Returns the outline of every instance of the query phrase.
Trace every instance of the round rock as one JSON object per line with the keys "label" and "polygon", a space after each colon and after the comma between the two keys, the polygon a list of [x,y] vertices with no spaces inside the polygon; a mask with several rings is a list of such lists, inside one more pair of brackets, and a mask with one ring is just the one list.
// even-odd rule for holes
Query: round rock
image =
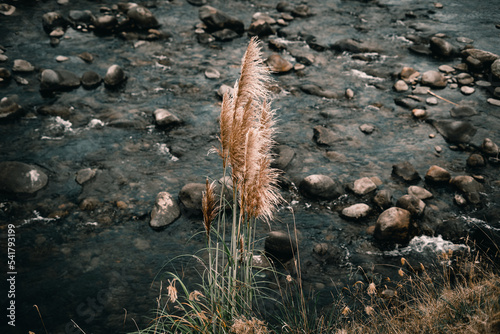
{"label": "round rock", "polygon": [[154,115],[155,119],[157,125],[162,126],[172,126],[181,123],[180,119],[169,111],[161,108],[154,111]]}
{"label": "round rock", "polygon": [[407,194],[402,196],[397,200],[396,205],[398,207],[404,209],[408,211],[414,216],[418,216],[422,214],[425,208],[425,204],[422,200],[415,196]]}
{"label": "round rock", "polygon": [[346,218],[353,219],[360,219],[366,217],[370,212],[371,208],[366,204],[362,203],[358,203],[345,208],[342,210],[341,215]]}
{"label": "round rock", "polygon": [[87,71],[82,75],[81,80],[82,86],[87,89],[91,89],[97,87],[101,84],[102,80],[102,77],[97,73],[93,71]]}
{"label": "round rock", "polygon": [[155,28],[159,26],[159,22],[150,10],[140,5],[136,5],[131,7],[127,12],[127,15],[132,22],[140,29],[144,29]]}
{"label": "round rock", "polygon": [[266,61],[267,64],[270,70],[270,71],[278,73],[284,73],[289,72],[292,68],[293,70],[293,64],[283,58],[278,54],[272,54]]}
{"label": "round rock", "polygon": [[155,229],[163,228],[169,225],[175,221],[181,214],[179,205],[177,203],[173,198],[172,195],[167,192],[159,192],[156,198],[155,204],[151,212],[150,226]]}
{"label": "round rock", "polygon": [[119,65],[115,64],[109,67],[106,74],[104,78],[104,83],[108,86],[113,87],[117,86],[121,84],[126,80],[126,76],[124,71],[123,70]]}
{"label": "round rock", "polygon": [[447,80],[442,73],[441,73],[437,71],[431,70],[424,73],[423,74],[421,80],[421,84],[427,86],[429,86],[435,88],[445,88],[447,85]]}
{"label": "round rock", "polygon": [[328,176],[319,174],[320,175],[312,175],[308,176],[302,180],[299,186],[300,192],[305,196],[312,199],[327,200],[332,200],[339,197],[342,193],[342,189],[338,183]]}
{"label": "round rock", "polygon": [[420,180],[420,177],[418,173],[411,163],[410,163],[406,161],[404,162],[393,165],[392,175],[399,177],[405,181],[408,182],[412,182]]}
{"label": "round rock", "polygon": [[474,204],[478,204],[481,202],[481,198],[480,193],[483,192],[483,186],[471,176],[465,175],[461,175],[455,177],[450,180],[450,184],[454,185],[458,190],[464,193],[466,198],[470,203]]}
{"label": "round rock", "polygon": [[481,146],[481,151],[486,154],[492,156],[497,156],[499,153],[499,149],[498,145],[493,142],[490,138],[485,138]]}
{"label": "round rock", "polygon": [[449,182],[451,175],[447,170],[439,166],[435,165],[432,165],[426,173],[425,178],[427,181],[436,182]]}
{"label": "round rock", "polygon": [[433,196],[433,194],[424,188],[417,186],[410,186],[408,189],[408,194],[416,197],[419,199],[423,200],[425,199],[432,198]]}
{"label": "round rock", "polygon": [[355,194],[363,196],[377,189],[377,185],[373,182],[373,180],[367,177],[363,177],[354,181],[352,188],[352,190]]}
{"label": "round rock", "polygon": [[48,177],[39,167],[15,161],[9,161],[5,162],[0,162],[0,191],[19,194],[32,194],[43,188],[48,183]]}
{"label": "round rock", "polygon": [[410,224],[410,219],[411,215],[409,211],[398,207],[391,207],[380,214],[375,225],[374,237],[381,242],[404,243],[408,241],[408,235]]}
{"label": "round rock", "polygon": [[291,237],[288,233],[280,231],[273,231],[268,233],[268,235],[266,238],[264,247],[267,254],[280,262],[285,262],[293,258],[297,251],[297,240],[293,237]]}
{"label": "round rock", "polygon": [[205,190],[206,185],[202,183],[188,183],[183,187],[179,193],[179,198],[181,202],[184,206],[188,212],[197,214],[201,213],[202,207],[202,194]]}
{"label": "round rock", "polygon": [[12,69],[13,72],[33,72],[35,69],[35,67],[29,62],[25,60],[21,59],[15,59],[14,62]]}

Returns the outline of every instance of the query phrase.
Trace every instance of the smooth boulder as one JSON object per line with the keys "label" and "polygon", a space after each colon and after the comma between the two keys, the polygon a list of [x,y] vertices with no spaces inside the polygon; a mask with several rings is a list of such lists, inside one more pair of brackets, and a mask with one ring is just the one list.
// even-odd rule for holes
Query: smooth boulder
{"label": "smooth boulder", "polygon": [[5,162],[0,162],[0,191],[19,194],[32,194],[45,187],[48,181],[48,177],[39,167],[15,161],[9,161]]}
{"label": "smooth boulder", "polygon": [[307,197],[311,199],[322,200],[332,200],[339,197],[342,193],[342,189],[338,183],[328,176],[326,175],[316,174],[318,175],[311,175],[304,178],[299,185],[299,189],[302,194]]}
{"label": "smooth boulder", "polygon": [[410,221],[411,215],[409,211],[398,207],[391,207],[380,214],[375,226],[374,236],[379,242],[404,243],[408,242],[409,236]]}
{"label": "smooth boulder", "polygon": [[163,228],[169,225],[175,221],[179,217],[181,213],[179,206],[170,193],[166,192],[159,192],[156,198],[155,204],[151,212],[150,226],[156,229]]}

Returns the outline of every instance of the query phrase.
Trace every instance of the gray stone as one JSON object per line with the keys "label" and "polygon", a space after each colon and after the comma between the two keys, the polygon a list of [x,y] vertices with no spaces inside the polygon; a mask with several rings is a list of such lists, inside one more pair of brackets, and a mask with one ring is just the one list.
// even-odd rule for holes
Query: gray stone
{"label": "gray stone", "polygon": [[264,248],[266,253],[272,258],[273,258],[279,262],[285,262],[293,258],[297,251],[298,241],[287,233],[280,231],[272,231],[268,233],[266,238]]}
{"label": "gray stone", "polygon": [[169,111],[165,109],[160,108],[155,110],[154,113],[155,120],[157,125],[162,126],[171,126],[176,125],[181,123],[180,119]]}
{"label": "gray stone", "polygon": [[444,39],[437,37],[432,37],[430,40],[430,49],[435,56],[445,58],[453,57],[456,53],[456,51],[453,45],[449,42]]}
{"label": "gray stone", "polygon": [[392,199],[391,201],[392,196],[391,192],[387,189],[383,189],[379,191],[378,191],[375,196],[374,195],[373,201],[378,207],[382,209],[386,209],[392,206]]}
{"label": "gray stone", "polygon": [[35,67],[29,62],[25,60],[21,59],[15,59],[14,62],[12,69],[13,72],[33,72],[35,69]]}
{"label": "gray stone", "polygon": [[289,72],[292,68],[293,70],[293,64],[286,60],[278,54],[272,54],[266,61],[267,66],[269,67],[270,71],[278,73],[284,73]]}
{"label": "gray stone", "polygon": [[207,31],[217,31],[225,29],[231,30],[239,34],[244,34],[244,23],[241,21],[215,8],[208,5],[205,5],[199,9],[199,17],[202,22],[207,26]]}
{"label": "gray stone", "polygon": [[412,182],[420,180],[420,176],[411,163],[410,163],[406,161],[404,162],[393,165],[393,167],[392,174],[402,179],[407,182]]}
{"label": "gray stone", "polygon": [[451,121],[444,120],[440,121],[431,121],[431,123],[436,129],[444,138],[450,142],[455,143],[467,143],[471,141],[472,137],[476,134],[477,130],[473,125],[468,122],[462,121]]}
{"label": "gray stone", "polygon": [[415,186],[410,186],[408,189],[408,194],[416,197],[422,200],[432,198],[433,196],[433,194],[429,191],[424,188],[417,186],[413,185]]}
{"label": "gray stone", "polygon": [[19,194],[32,194],[45,187],[48,181],[48,177],[39,167],[15,161],[9,161],[5,162],[0,162],[0,191]]}
{"label": "gray stone", "polygon": [[349,39],[343,39],[336,42],[330,47],[336,51],[343,52],[357,53],[376,52],[381,52],[379,46],[365,42],[356,41],[356,40],[348,38]]}
{"label": "gray stone", "polygon": [[126,80],[126,76],[125,73],[122,68],[118,65],[114,64],[109,67],[106,74],[104,78],[104,83],[108,86],[113,87],[117,86],[121,84]]}
{"label": "gray stone", "polygon": [[443,168],[439,166],[434,165],[429,168],[429,169],[426,173],[425,178],[427,181],[434,182],[447,182],[451,179],[451,175],[448,171]]}
{"label": "gray stone", "polygon": [[367,194],[377,189],[377,185],[373,182],[373,180],[367,177],[363,177],[354,181],[352,188],[352,191],[356,194],[362,196]]}
{"label": "gray stone", "polygon": [[134,5],[127,11],[127,15],[132,22],[140,29],[145,29],[156,28],[160,25],[157,19],[149,9],[140,5]]}
{"label": "gray stone", "polygon": [[326,175],[316,174],[318,175],[310,175],[304,178],[299,185],[299,189],[302,194],[306,197],[311,199],[324,200],[332,200],[338,198],[342,193],[342,189],[340,185],[330,177]]}
{"label": "gray stone", "polygon": [[424,73],[423,74],[421,80],[421,84],[427,86],[429,86],[435,88],[445,88],[447,85],[447,80],[441,72],[431,70]]}
{"label": "gray stone", "polygon": [[93,71],[87,71],[82,75],[81,80],[82,86],[87,89],[91,89],[96,87],[100,85],[102,81],[102,77],[97,73]]}
{"label": "gray stone", "polygon": [[88,168],[84,168],[86,169],[79,170],[76,175],[76,177],[75,179],[78,184],[82,185],[90,180],[95,177],[96,173],[97,173],[97,169]]}
{"label": "gray stone", "polygon": [[470,95],[474,93],[475,91],[475,89],[471,87],[467,86],[462,86],[460,89],[461,93],[465,95]]}
{"label": "gray stone", "polygon": [[491,66],[491,72],[496,78],[500,79],[500,58],[494,61]]}
{"label": "gray stone", "polygon": [[454,185],[458,190],[464,193],[465,197],[470,203],[474,204],[478,204],[481,202],[481,198],[480,193],[484,191],[484,186],[477,181],[471,176],[465,175],[461,175],[455,177],[450,180],[450,184]]}
{"label": "gray stone", "polygon": [[456,118],[463,117],[468,117],[473,116],[478,114],[478,113],[473,107],[465,105],[457,105],[459,106],[454,106],[450,111],[451,116]]}
{"label": "gray stone", "polygon": [[313,128],[314,136],[313,134],[313,139],[318,145],[331,146],[335,143],[339,142],[343,140],[342,137],[338,136],[334,131],[323,126],[317,125],[319,126],[317,126]]}
{"label": "gray stone", "polygon": [[417,197],[413,195],[408,194],[402,196],[397,200],[396,205],[398,207],[404,209],[408,211],[414,216],[418,216],[422,214],[425,208],[425,204],[422,200]]}
{"label": "gray stone", "polygon": [[499,148],[497,144],[493,142],[490,138],[485,138],[481,146],[481,151],[487,155],[492,156],[497,156],[499,153]]}
{"label": "gray stone", "polygon": [[325,90],[322,88],[316,85],[312,84],[305,84],[300,86],[301,90],[308,94],[331,99],[335,99],[339,96],[336,92],[329,90]]}
{"label": "gray stone", "polygon": [[12,96],[10,97],[5,97],[0,100],[0,119],[8,117],[14,115],[23,109],[21,107],[16,101],[17,101],[17,96]]}
{"label": "gray stone", "polygon": [[177,202],[173,199],[172,195],[167,192],[159,192],[156,198],[155,204],[151,212],[150,226],[155,229],[163,228],[171,224],[179,217],[181,213],[180,208]]}
{"label": "gray stone", "polygon": [[275,147],[274,146],[273,152],[274,150],[274,159],[271,164],[272,167],[275,168],[282,170],[285,170],[286,168],[290,163],[293,159],[295,155],[295,151],[290,147],[285,145],[279,145]]}
{"label": "gray stone", "polygon": [[407,91],[409,87],[408,86],[404,80],[398,80],[394,85],[393,87],[396,92],[402,92]]}
{"label": "gray stone", "polygon": [[202,206],[202,194],[205,190],[206,185],[202,183],[189,183],[184,186],[179,193],[179,198],[181,202],[189,213],[201,214]]}
{"label": "gray stone", "polygon": [[366,217],[370,213],[371,209],[367,204],[362,203],[358,203],[345,208],[342,210],[341,215],[346,218],[353,219],[360,219]]}

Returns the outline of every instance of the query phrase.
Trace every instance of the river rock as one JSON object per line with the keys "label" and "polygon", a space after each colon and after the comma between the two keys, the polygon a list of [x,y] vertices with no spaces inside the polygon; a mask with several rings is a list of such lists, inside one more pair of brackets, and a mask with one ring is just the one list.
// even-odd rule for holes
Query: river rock
{"label": "river rock", "polygon": [[379,191],[378,191],[375,196],[374,195],[373,201],[378,207],[382,209],[386,209],[392,206],[392,196],[391,192],[387,189],[383,189]]}
{"label": "river rock", "polygon": [[409,211],[398,207],[391,207],[380,214],[375,225],[374,236],[376,239],[382,242],[401,243],[407,243],[409,235],[410,219],[411,215]]}
{"label": "river rock", "polygon": [[13,14],[16,10],[16,8],[15,6],[4,3],[0,4],[0,13],[5,16],[9,16]]}
{"label": "river rock", "polygon": [[97,17],[93,20],[93,24],[97,33],[103,34],[107,34],[113,32],[115,28],[118,24],[118,19],[113,15],[103,15]]}
{"label": "river rock", "polygon": [[176,125],[181,123],[180,119],[169,111],[165,109],[161,108],[155,110],[154,113],[155,120],[157,125],[166,127]]}
{"label": "river rock", "polygon": [[457,105],[459,106],[454,106],[450,111],[451,116],[456,118],[463,117],[468,117],[473,116],[478,114],[478,113],[473,107],[465,105]]}
{"label": "river rock", "polygon": [[270,71],[277,73],[284,73],[289,72],[292,68],[293,70],[293,64],[286,60],[278,54],[272,54],[266,61],[267,66],[268,66]]}
{"label": "river rock", "polygon": [[425,204],[422,200],[415,196],[409,194],[401,196],[397,201],[396,204],[397,207],[404,209],[408,211],[414,216],[420,216],[423,212],[425,208]]}
{"label": "river rock", "polygon": [[377,185],[373,182],[373,180],[367,177],[364,177],[359,179],[355,180],[351,188],[354,193],[361,196],[365,195],[377,189]]}
{"label": "river rock", "polygon": [[430,39],[430,49],[435,56],[443,58],[447,58],[455,56],[456,52],[456,51],[453,45],[449,42],[444,39],[435,36]]}
{"label": "river rock", "polygon": [[68,25],[68,21],[63,17],[61,13],[57,12],[49,12],[42,15],[42,22],[43,28],[47,34],[49,34],[54,30],[57,28],[61,28],[65,29]]}
{"label": "river rock", "polygon": [[459,84],[464,85],[470,85],[474,83],[474,77],[467,73],[461,73],[455,76]]}
{"label": "river rock", "polygon": [[471,176],[465,175],[461,175],[455,177],[450,180],[450,184],[454,185],[457,189],[463,193],[468,201],[473,204],[478,204],[481,202],[481,198],[480,193],[484,191],[483,185],[477,181]]}
{"label": "river rock", "polygon": [[432,70],[424,72],[421,78],[421,84],[425,86],[429,86],[433,88],[445,88],[447,85],[447,80],[442,73],[441,73],[437,71]]}
{"label": "river rock", "polygon": [[32,194],[45,187],[48,181],[48,177],[39,167],[15,161],[5,161],[0,163],[0,191],[18,194]]}
{"label": "river rock", "polygon": [[189,213],[200,214],[202,209],[202,194],[205,190],[206,185],[202,183],[189,183],[184,186],[179,193],[179,198],[184,207]]}
{"label": "river rock", "polygon": [[212,36],[216,39],[224,42],[233,40],[239,37],[240,35],[236,32],[230,29],[221,29],[223,30],[219,30],[212,33]]}
{"label": "river rock", "polygon": [[14,62],[12,69],[13,72],[33,72],[35,69],[35,67],[29,62],[25,60],[21,59],[15,59]]}
{"label": "river rock", "polygon": [[15,115],[17,113],[22,110],[22,107],[16,102],[17,98],[17,96],[11,96],[9,97],[5,97],[0,100],[0,119]]}
{"label": "river rock", "polygon": [[248,35],[251,36],[257,36],[261,38],[267,36],[276,34],[275,33],[275,32],[271,25],[266,21],[262,19],[258,19],[258,20],[252,22],[249,27],[248,30]]}
{"label": "river rock", "polygon": [[499,153],[499,149],[498,145],[493,142],[490,138],[485,138],[481,146],[481,151],[486,154],[490,156],[497,156]]}
{"label": "river rock", "polygon": [[297,240],[291,236],[287,233],[282,231],[270,231],[265,240],[264,248],[266,253],[272,258],[276,260],[281,263],[283,263],[293,258],[297,251]]}
{"label": "river rock", "polygon": [[407,161],[396,164],[394,165],[393,166],[392,175],[396,176],[402,179],[407,182],[412,182],[419,181],[420,177],[418,173],[415,169],[412,164]]}
{"label": "river rock", "polygon": [[81,80],[82,86],[87,89],[90,89],[98,87],[101,83],[102,81],[102,77],[97,73],[93,71],[87,71],[82,75]]}
{"label": "river rock", "polygon": [[0,85],[4,85],[8,83],[11,79],[12,76],[9,70],[5,68],[1,67],[3,68],[0,68]]}
{"label": "river rock", "polygon": [[404,82],[408,84],[412,84],[416,83],[419,76],[420,76],[420,72],[411,67],[403,67],[403,68],[400,73],[399,76]]}
{"label": "river rock", "polygon": [[346,218],[351,219],[360,219],[366,217],[370,213],[371,209],[369,205],[362,203],[358,203],[345,208],[341,211],[341,215]]}
{"label": "river rock", "polygon": [[202,6],[207,4],[207,0],[187,0],[188,3],[195,6]]}
{"label": "river rock", "polygon": [[140,29],[145,29],[156,28],[160,25],[157,19],[151,11],[145,7],[140,5],[135,5],[130,8],[126,13],[129,19]]}
{"label": "river rock", "polygon": [[300,86],[300,89],[304,92],[308,94],[317,96],[331,99],[335,99],[339,97],[337,93],[330,90],[325,90],[322,88],[316,85],[312,84],[305,84]]}
{"label": "river rock", "polygon": [[330,177],[326,175],[317,174],[315,175],[310,175],[306,177],[300,182],[299,189],[302,194],[306,197],[316,200],[332,200],[338,198],[342,193],[342,189],[340,185]]}
{"label": "river rock", "polygon": [[443,120],[437,121],[431,120],[431,123],[442,136],[448,141],[452,143],[467,143],[471,141],[472,137],[476,134],[477,130],[473,125],[468,122],[464,121],[453,121]]}
{"label": "river rock", "polygon": [[438,67],[439,71],[443,72],[443,73],[447,74],[455,72],[455,70],[452,66],[444,64]]}
{"label": "river rock", "polygon": [[279,145],[274,147],[273,152],[274,159],[271,164],[271,168],[276,168],[281,170],[285,170],[286,168],[290,163],[293,159],[295,155],[295,151],[290,147],[286,145]]}
{"label": "river rock", "polygon": [[481,154],[473,153],[467,158],[466,162],[467,166],[472,167],[484,167],[486,164],[486,162],[484,158]]}
{"label": "river rock", "polygon": [[69,20],[73,23],[73,26],[82,25],[88,26],[89,25],[96,19],[90,10],[70,10],[68,16]]}
{"label": "river rock", "polygon": [[294,7],[294,8],[291,13],[294,17],[307,17],[312,15],[310,8],[310,7],[305,4],[301,4]]}
{"label": "river rock", "polygon": [[500,58],[498,59],[496,59],[491,65],[490,70],[491,68],[491,73],[498,79],[500,79]]}
{"label": "river rock", "polygon": [[433,197],[433,194],[429,191],[424,188],[417,186],[413,185],[408,188],[408,194],[416,197],[421,200],[428,199]]}
{"label": "river rock", "polygon": [[94,56],[90,53],[85,51],[79,54],[78,53],[78,57],[87,63],[92,63],[94,59]]}
{"label": "river rock", "polygon": [[339,52],[361,53],[372,52],[381,52],[378,46],[365,42],[358,41],[350,38],[346,39],[342,39],[334,43],[331,48]]}
{"label": "river rock", "polygon": [[500,58],[499,56],[493,53],[486,51],[478,49],[464,49],[461,53],[462,57],[466,59],[469,64],[470,62],[469,58],[468,60],[467,58],[469,57],[474,60],[477,60],[481,65],[481,67],[486,68],[490,67],[493,62]]}
{"label": "river rock", "polygon": [[75,179],[78,184],[82,185],[90,180],[96,176],[97,170],[98,169],[86,168],[84,169],[82,169],[77,172],[76,175]]}
{"label": "river rock", "polygon": [[151,212],[150,226],[155,229],[160,229],[165,227],[169,225],[175,221],[179,217],[181,213],[180,208],[178,204],[173,198],[171,194],[167,192],[159,192],[156,198],[155,204]]}
{"label": "river rock", "polygon": [[238,19],[235,18],[215,8],[208,5],[205,5],[199,9],[199,17],[202,22],[207,26],[207,31],[211,32],[226,29],[232,30],[238,34],[244,34],[244,23]]}
{"label": "river rock", "polygon": [[404,80],[397,80],[393,87],[396,92],[403,92],[408,90],[409,88],[407,84]]}
{"label": "river rock", "polygon": [[475,91],[475,89],[471,87],[467,86],[462,86],[460,89],[461,93],[465,95],[470,95],[474,93]]}
{"label": "river rock", "polygon": [[69,71],[65,70],[55,70],[47,69],[41,72],[41,78],[40,91],[49,91],[66,90],[73,89],[79,87],[81,83],[80,78],[75,74]]}
{"label": "river rock", "polygon": [[435,165],[432,165],[426,173],[425,178],[427,181],[434,182],[448,182],[451,178],[451,174],[445,169],[439,166]]}
{"label": "river rock", "polygon": [[125,82],[126,78],[125,72],[123,70],[119,65],[115,64],[109,67],[104,78],[104,84],[110,87],[115,87]]}
{"label": "river rock", "polygon": [[334,131],[323,126],[317,125],[319,126],[314,127],[313,130],[314,134],[313,136],[313,140],[319,145],[331,146],[335,143],[343,140],[342,139],[342,138],[335,133]]}

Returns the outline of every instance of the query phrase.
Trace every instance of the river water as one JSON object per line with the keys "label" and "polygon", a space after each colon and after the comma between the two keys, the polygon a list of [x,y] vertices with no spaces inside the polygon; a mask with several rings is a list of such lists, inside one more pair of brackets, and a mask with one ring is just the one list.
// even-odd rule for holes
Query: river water
{"label": "river water", "polygon": [[[15,14],[0,17],[0,44],[8,58],[0,67],[12,68],[13,59],[25,59],[37,68],[33,73],[20,74],[29,84],[12,83],[0,88],[0,97],[14,97],[25,113],[12,120],[0,121],[0,161],[19,161],[41,167],[49,177],[48,185],[33,196],[21,198],[0,194],[2,229],[2,263],[7,259],[7,224],[14,224],[16,241],[16,328],[7,325],[4,317],[0,322],[8,333],[44,332],[44,325],[50,333],[76,333],[72,320],[87,333],[115,333],[135,330],[134,319],[142,329],[147,322],[146,316],[155,308],[161,279],[166,271],[174,271],[188,278],[199,277],[191,258],[182,256],[196,253],[205,245],[200,218],[183,213],[180,218],[161,232],[149,228],[149,215],[160,190],[176,195],[185,184],[223,176],[219,156],[207,153],[216,143],[220,98],[215,94],[222,84],[232,85],[239,75],[240,61],[249,39],[246,34],[229,42],[198,43],[194,27],[200,23],[198,8],[182,0],[145,2],[161,24],[161,30],[172,35],[167,39],[153,41],[97,35],[68,28],[58,46],[51,46],[49,37],[42,28],[42,14],[52,11],[89,10],[98,15],[102,6],[112,7],[116,2],[71,0],[63,6],[54,1],[6,1],[16,7]],[[487,138],[500,145],[500,107],[487,103],[493,88],[476,86],[475,94],[467,96],[449,87],[435,93],[456,103],[467,101],[480,113],[467,120],[479,130],[466,150],[453,148],[429,123],[413,119],[410,110],[394,104],[394,99],[406,94],[392,91],[395,75],[406,65],[422,73],[444,64],[457,65],[461,58],[444,60],[409,52],[410,35],[428,36],[443,32],[457,47],[466,45],[456,38],[467,37],[476,48],[500,54],[500,9],[496,0],[470,2],[466,0],[442,1],[443,9],[428,0],[328,1],[305,1],[315,15],[292,20],[280,35],[281,42],[313,55],[315,61],[300,71],[275,76],[274,108],[278,110],[278,143],[291,147],[296,155],[283,174],[289,183],[282,193],[289,202],[281,207],[271,229],[286,230],[297,224],[306,285],[324,297],[356,278],[357,267],[388,276],[397,272],[388,266],[397,263],[401,255],[416,261],[434,261],[434,250],[460,249],[462,240],[444,240],[437,236],[417,240],[399,251],[382,249],[366,230],[378,219],[375,214],[358,223],[340,218],[338,209],[363,200],[349,193],[333,203],[319,203],[303,199],[293,187],[310,174],[326,174],[345,185],[364,176],[380,178],[379,189],[391,189],[394,200],[406,193],[407,186],[391,177],[392,165],[408,160],[423,177],[432,164],[446,168],[452,175],[479,174],[485,181],[485,198],[481,206],[458,207],[453,201],[454,190],[448,187],[430,188],[435,197],[426,202],[443,217],[491,231],[498,237],[500,200],[498,163],[472,170],[466,166],[467,156]],[[111,64],[119,64],[129,77],[123,88],[111,90],[102,85],[92,90],[81,88],[48,96],[39,93],[40,69],[65,69],[80,75],[89,69],[104,75]],[[255,11],[277,16],[276,1],[207,1],[210,5],[241,19],[247,28]],[[298,36],[312,35],[325,46],[347,37],[377,44],[381,51],[356,57],[347,52],[314,51]],[[327,149],[313,142],[313,128],[319,125],[328,126],[342,132],[342,139]],[[152,113],[159,108],[169,109],[183,121],[181,125],[168,129],[156,127]],[[299,88],[306,83],[341,93],[337,100],[306,94]],[[330,261],[319,261],[312,250],[317,243],[328,243],[336,252]],[[426,107],[435,119],[449,119],[450,104],[438,98],[438,105]],[[75,182],[75,174],[85,167],[99,170],[95,178],[82,186]],[[212,80],[203,73],[210,68],[218,69],[220,77]],[[364,123],[374,125],[375,131],[368,135],[358,129]],[[86,51],[95,57],[89,64],[77,56]],[[81,201],[92,198],[93,210],[82,208]],[[348,87],[354,91],[354,99],[341,97]],[[263,238],[270,229],[263,223],[258,233]],[[295,64],[298,60],[286,51],[281,55]],[[273,54],[264,38],[263,55]],[[44,113],[47,105],[62,112]],[[69,57],[65,62],[55,61],[58,56]],[[2,300],[8,299],[2,289]]]}

